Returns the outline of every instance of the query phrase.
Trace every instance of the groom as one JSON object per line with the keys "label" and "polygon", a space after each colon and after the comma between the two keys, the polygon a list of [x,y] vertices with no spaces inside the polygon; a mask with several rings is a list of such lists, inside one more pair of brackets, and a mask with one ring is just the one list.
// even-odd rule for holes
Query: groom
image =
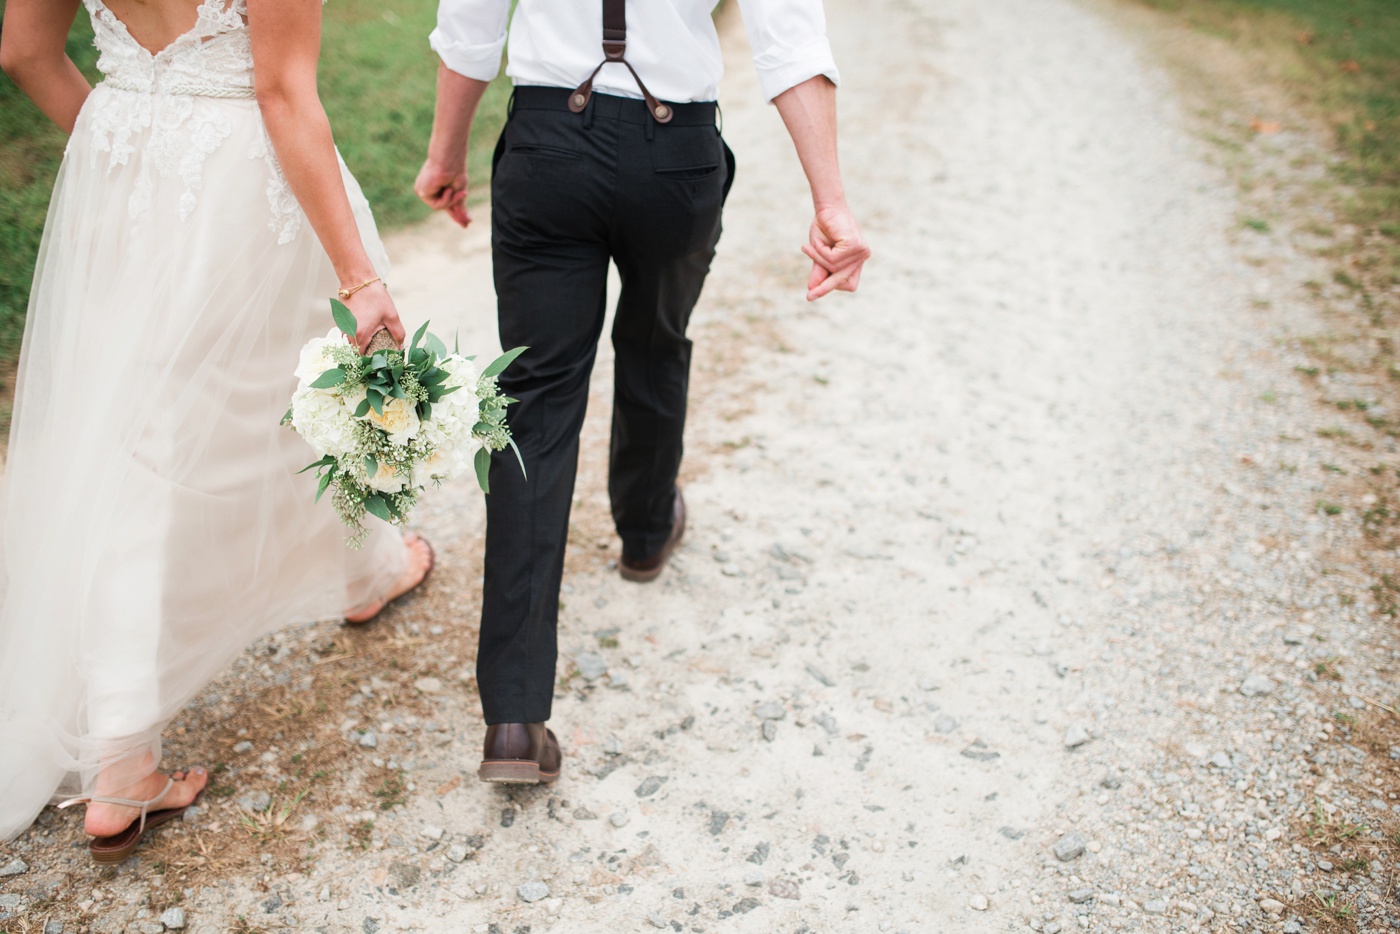
{"label": "groom", "polygon": [[[515,85],[509,120],[495,149],[491,186],[493,263],[502,345],[530,347],[500,379],[502,390],[517,399],[509,420],[529,471],[528,482],[512,459],[498,458],[491,468],[482,616],[477,674],[487,728],[481,780],[533,784],[557,779],[562,755],[547,722],[554,689],[558,600],[589,378],[604,320],[608,263],[616,263],[622,283],[612,334],[616,371],[608,490],[622,546],[619,572],[628,581],[647,582],[659,576],[685,529],[685,505],[677,488],[691,352],[685,329],[720,239],[722,206],[733,180],[734,159],[717,128],[717,89],[723,58],[707,0],[520,0],[509,26],[509,74]],[[764,96],[777,107],[795,146],[812,192],[815,214],[803,252],[812,260],[807,299],[856,288],[869,251],[845,199],[837,161],[835,95],[838,75],[827,38],[821,0],[739,0]],[[414,189],[424,201],[466,227],[466,150],[473,116],[506,44],[510,0],[441,0],[431,45],[440,57],[433,138]]]}

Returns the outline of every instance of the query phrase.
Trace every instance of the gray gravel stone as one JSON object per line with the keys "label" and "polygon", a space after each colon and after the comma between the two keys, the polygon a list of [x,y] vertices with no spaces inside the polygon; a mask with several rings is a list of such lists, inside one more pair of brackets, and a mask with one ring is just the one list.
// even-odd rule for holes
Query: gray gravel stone
{"label": "gray gravel stone", "polygon": [[660,929],[667,929],[669,926],[665,918],[658,912],[652,911],[647,916],[648,922],[654,927]]}
{"label": "gray gravel stone", "polygon": [[51,920],[44,925],[43,934],[64,934],[65,928],[63,921]]}
{"label": "gray gravel stone", "polygon": [[629,816],[625,810],[620,810],[612,813],[609,817],[610,824],[615,827],[620,828],[626,825],[629,821]]}
{"label": "gray gravel stone", "polygon": [[1093,900],[1094,896],[1094,890],[1087,888],[1079,888],[1068,893],[1068,900],[1074,904],[1084,904]]}
{"label": "gray gravel stone", "polygon": [[418,885],[422,878],[422,871],[418,866],[411,863],[395,861],[388,866],[388,874],[391,881],[400,889],[408,889]]}
{"label": "gray gravel stone", "polygon": [[808,665],[805,669],[808,674],[820,683],[827,687],[835,687],[835,682],[814,666]]}
{"label": "gray gravel stone", "polygon": [[796,900],[800,900],[800,887],[797,880],[787,877],[780,877],[773,880],[768,887],[769,894],[777,898]]}
{"label": "gray gravel stone", "polygon": [[536,902],[548,897],[550,893],[548,885],[540,881],[531,881],[518,886],[517,893],[521,901],[529,903]]}
{"label": "gray gravel stone", "polygon": [[453,862],[458,863],[465,861],[468,855],[468,851],[466,847],[460,844],[452,844],[447,850],[445,855],[447,859]]}
{"label": "gray gravel stone", "polygon": [[1261,696],[1271,694],[1275,687],[1274,682],[1266,676],[1259,674],[1253,674],[1246,678],[1239,688],[1239,693],[1247,697]]}
{"label": "gray gravel stone", "polygon": [[1070,831],[1057,840],[1052,846],[1052,850],[1057,859],[1063,862],[1073,861],[1084,854],[1087,842],[1083,835],[1077,831]]}
{"label": "gray gravel stone", "polygon": [[1210,758],[1210,764],[1216,768],[1225,769],[1233,768],[1233,762],[1229,754],[1223,751],[1216,751]]}
{"label": "gray gravel stone", "polygon": [[232,752],[236,754],[243,754],[249,752],[253,749],[253,745],[250,741],[244,740],[233,745]]}
{"label": "gray gravel stone", "polygon": [[952,717],[946,714],[940,714],[935,718],[934,725],[935,732],[942,734],[948,734],[956,731],[959,725],[958,721]]}
{"label": "gray gravel stone", "polygon": [[654,775],[646,777],[635,790],[636,796],[640,798],[648,797],[656,793],[667,780],[667,777]]}
{"label": "gray gravel stone", "polygon": [[1068,727],[1063,740],[1063,744],[1065,748],[1070,750],[1075,749],[1089,742],[1091,737],[1087,728],[1081,723],[1073,723]]}
{"label": "gray gravel stone", "polygon": [[364,748],[372,749],[377,748],[378,744],[377,734],[372,730],[366,730],[359,738],[358,745]]}
{"label": "gray gravel stone", "polygon": [[161,914],[159,918],[160,923],[167,929],[172,930],[183,930],[187,921],[185,909],[178,907],[172,907]]}
{"label": "gray gravel stone", "polygon": [[242,809],[259,813],[265,812],[271,806],[271,796],[266,792],[253,792],[239,797],[236,802],[237,806]]}
{"label": "gray gravel stone", "polygon": [[761,733],[765,741],[771,742],[775,740],[777,733],[777,725],[775,721],[771,720],[764,720],[761,726]]}
{"label": "gray gravel stone", "polygon": [[0,868],[0,878],[15,876],[24,873],[30,868],[24,860],[19,858],[15,858]]}
{"label": "gray gravel stone", "polygon": [[962,756],[977,761],[989,762],[1000,758],[1000,753],[989,749],[983,741],[977,740],[959,753]]}
{"label": "gray gravel stone", "polygon": [[766,702],[760,704],[756,707],[754,712],[757,717],[762,720],[780,720],[784,718],[786,714],[786,709],[782,704],[775,702]]}
{"label": "gray gravel stone", "polygon": [[585,652],[578,655],[575,659],[575,664],[581,677],[586,681],[591,682],[598,680],[609,671],[607,662],[600,654],[592,652]]}
{"label": "gray gravel stone", "polygon": [[1165,914],[1168,910],[1168,904],[1165,900],[1159,899],[1145,901],[1143,908],[1144,912],[1150,915],[1160,915]]}

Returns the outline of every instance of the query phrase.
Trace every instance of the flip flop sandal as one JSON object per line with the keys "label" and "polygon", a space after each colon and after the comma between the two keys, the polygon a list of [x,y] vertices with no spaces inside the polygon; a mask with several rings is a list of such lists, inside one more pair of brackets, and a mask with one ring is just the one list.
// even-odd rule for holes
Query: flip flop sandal
{"label": "flip flop sandal", "polygon": [[[141,810],[140,818],[116,835],[91,838],[89,845],[90,853],[94,861],[100,863],[118,863],[124,861],[137,847],[146,831],[183,815],[187,809],[202,797],[204,788],[197,794],[190,805],[153,811],[148,809],[164,798],[177,780],[172,776],[159,794],[148,800],[142,801],[95,795],[70,799],[57,805],[61,809],[77,804],[103,803],[136,808]],[[182,780],[188,773],[178,772]]]}
{"label": "flip flop sandal", "polygon": [[367,618],[352,620],[347,617],[343,619],[344,625],[356,627],[367,625],[375,619],[394,601],[414,592],[425,584],[435,568],[436,558],[435,550],[431,542],[422,535],[417,538],[426,545],[429,553],[428,565],[419,581],[403,593],[392,599],[383,601],[378,609]]}

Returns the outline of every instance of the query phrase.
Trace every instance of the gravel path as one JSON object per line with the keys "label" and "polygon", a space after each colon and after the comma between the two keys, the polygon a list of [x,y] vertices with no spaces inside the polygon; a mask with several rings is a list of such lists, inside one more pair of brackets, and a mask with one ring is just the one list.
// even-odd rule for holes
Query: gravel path
{"label": "gravel path", "polygon": [[[1371,616],[1365,582],[1332,559],[1348,536],[1316,503],[1319,465],[1336,462],[1325,419],[1296,381],[1286,335],[1309,327],[1308,262],[1277,241],[1240,233],[1232,189],[1184,127],[1171,87],[1108,22],[1067,0],[831,1],[828,16],[843,71],[843,159],[877,254],[859,294],[809,306],[801,301],[804,190],[775,113],[760,104],[736,21],[729,21],[725,130],[741,161],[718,263],[696,319],[697,366],[686,489],[693,519],[685,546],[659,584],[638,588],[616,577],[603,480],[609,357],[599,366],[566,580],[556,724],[567,754],[557,789],[503,792],[474,781],[481,725],[471,682],[483,509],[465,484],[437,495],[420,516],[443,557],[430,589],[363,634],[311,626],[261,644],[177,726],[176,751],[219,750],[229,791],[114,875],[69,855],[77,820],[49,814],[15,849],[26,868],[0,883],[0,916],[38,931],[50,916],[93,931],[162,930],[161,918],[196,930],[525,931],[1301,931],[1303,904],[1338,895],[1366,930],[1400,925],[1380,874],[1347,862],[1396,806],[1387,787],[1359,795],[1360,749],[1339,739],[1336,711],[1372,712],[1395,648]],[[464,239],[435,224],[397,239],[398,290],[410,315],[460,327],[464,346],[495,347],[485,220]],[[336,793],[324,783],[288,806],[300,756],[334,748]],[[305,724],[297,693],[324,701]],[[255,703],[285,726],[255,720]]]}

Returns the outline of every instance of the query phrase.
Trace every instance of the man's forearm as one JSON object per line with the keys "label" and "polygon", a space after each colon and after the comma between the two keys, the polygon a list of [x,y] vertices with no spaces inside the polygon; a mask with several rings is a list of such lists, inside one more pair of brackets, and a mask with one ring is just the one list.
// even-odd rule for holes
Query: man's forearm
{"label": "man's forearm", "polygon": [[428,156],[430,162],[440,166],[462,167],[465,162],[472,123],[481,99],[489,83],[460,75],[440,63],[438,73],[435,115]]}
{"label": "man's forearm", "polygon": [[827,77],[819,75],[792,87],[775,98],[774,102],[792,139],[810,186],[815,207],[819,211],[824,208],[844,206],[845,202],[837,155],[836,87]]}

